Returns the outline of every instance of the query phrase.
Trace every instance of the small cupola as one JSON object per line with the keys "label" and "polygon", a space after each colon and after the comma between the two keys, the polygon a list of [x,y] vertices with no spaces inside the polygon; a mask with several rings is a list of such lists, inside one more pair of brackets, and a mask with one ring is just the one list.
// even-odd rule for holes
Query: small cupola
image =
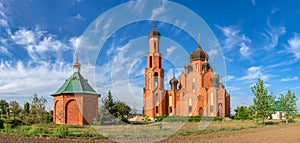
{"label": "small cupola", "polygon": [[173,76],[171,80],[169,82],[171,86],[171,88],[172,90],[176,90],[177,88],[178,81],[175,77],[174,72],[173,70]]}
{"label": "small cupola", "polygon": [[73,72],[75,73],[76,72],[80,72],[80,63],[78,61],[78,57],[79,55],[77,51],[75,55],[76,60],[74,64],[73,65]]}

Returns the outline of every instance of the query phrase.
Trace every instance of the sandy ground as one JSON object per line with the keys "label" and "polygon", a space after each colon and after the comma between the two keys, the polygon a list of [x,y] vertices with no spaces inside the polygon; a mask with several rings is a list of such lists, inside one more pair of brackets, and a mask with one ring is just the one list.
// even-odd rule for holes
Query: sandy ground
{"label": "sandy ground", "polygon": [[232,131],[223,131],[205,134],[200,134],[180,135],[172,136],[168,139],[162,142],[193,142],[214,143],[300,143],[300,125],[298,122],[297,124],[281,125],[258,127],[260,128],[254,128]]}
{"label": "sandy ground", "polygon": [[[262,143],[300,143],[300,123],[292,123],[294,124],[283,125],[285,124],[279,125],[272,125],[262,127],[231,131],[220,131],[212,133],[200,134],[178,135],[174,135],[167,139],[161,142],[181,142],[214,143]],[[92,140],[81,138],[71,138],[63,139],[59,138],[41,137],[26,136],[14,135],[0,134],[0,143],[20,143],[18,142],[27,143],[45,143],[52,142],[59,143],[78,142],[82,143],[95,142],[114,142],[108,139],[102,139]]]}

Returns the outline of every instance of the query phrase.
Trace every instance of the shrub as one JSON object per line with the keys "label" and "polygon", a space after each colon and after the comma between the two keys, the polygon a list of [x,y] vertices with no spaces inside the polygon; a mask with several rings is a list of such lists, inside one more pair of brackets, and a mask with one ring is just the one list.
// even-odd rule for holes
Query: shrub
{"label": "shrub", "polygon": [[0,119],[0,129],[3,129],[4,128],[2,119]]}
{"label": "shrub", "polygon": [[54,133],[55,138],[56,137],[65,138],[67,135],[68,137],[69,131],[69,127],[66,125],[58,125],[56,128],[55,132]]}
{"label": "shrub", "polygon": [[43,134],[43,128],[40,127],[35,125],[36,126],[31,126],[30,130],[28,130],[28,134],[33,135],[39,135]]}
{"label": "shrub", "polygon": [[31,128],[30,126],[21,126],[20,129],[19,129],[21,134],[28,134],[28,133]]}
{"label": "shrub", "polygon": [[5,133],[9,133],[11,129],[11,124],[7,123],[4,123],[4,129]]}

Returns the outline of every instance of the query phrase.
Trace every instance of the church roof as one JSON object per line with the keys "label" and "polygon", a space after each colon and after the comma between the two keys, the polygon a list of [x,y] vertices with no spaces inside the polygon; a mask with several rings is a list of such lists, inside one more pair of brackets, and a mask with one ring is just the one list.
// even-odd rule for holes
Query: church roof
{"label": "church roof", "polygon": [[284,109],[282,107],[282,101],[275,101],[275,111],[283,111]]}
{"label": "church roof", "polygon": [[80,72],[74,72],[72,76],[70,76],[58,90],[53,94],[51,94],[51,96],[55,96],[61,94],[93,94],[98,95],[94,89],[90,86],[86,79],[84,79]]}

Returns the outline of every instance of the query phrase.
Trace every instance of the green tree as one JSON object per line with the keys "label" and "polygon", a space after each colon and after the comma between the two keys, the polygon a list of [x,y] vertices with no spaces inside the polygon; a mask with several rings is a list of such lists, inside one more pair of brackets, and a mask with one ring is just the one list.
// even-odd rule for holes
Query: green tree
{"label": "green tree", "polygon": [[102,99],[102,104],[103,104],[100,108],[100,115],[99,119],[101,124],[109,124],[113,122],[114,117],[112,116],[114,103],[112,95],[110,91],[108,91],[108,93],[106,97]]}
{"label": "green tree", "polygon": [[42,124],[43,118],[46,111],[45,110],[45,105],[47,101],[43,96],[39,98],[37,94],[35,94],[37,93],[33,94],[33,98],[32,100],[30,112],[35,118],[36,119],[38,120],[39,124]]}
{"label": "green tree", "polygon": [[6,114],[7,114],[7,113],[9,106],[9,104],[5,101],[7,100],[2,100],[1,98],[0,103],[0,113],[1,117]]}
{"label": "green tree", "polygon": [[108,94],[105,101],[104,105],[105,109],[107,109],[112,115],[112,110],[114,109],[112,109],[114,105],[113,97],[112,96],[110,91],[109,89]]}
{"label": "green tree", "polygon": [[243,120],[251,119],[250,112],[249,113],[249,108],[246,106],[240,106],[235,110],[236,112],[236,117],[235,115],[234,119]]}
{"label": "green tree", "polygon": [[291,120],[295,118],[297,114],[297,107],[296,100],[297,100],[296,96],[294,92],[292,93],[289,89],[288,92],[286,95],[281,94],[280,97],[282,103],[281,105],[281,109],[283,109],[284,116],[286,120],[286,125],[290,119]]}
{"label": "green tree", "polygon": [[30,112],[30,105],[27,101],[24,105],[24,111],[29,114]]}
{"label": "green tree", "polygon": [[9,104],[11,113],[13,114],[13,119],[15,120],[16,115],[18,115],[21,111],[19,104],[17,101],[11,101]]}
{"label": "green tree", "polygon": [[113,108],[113,115],[117,118],[121,119],[123,121],[127,121],[128,116],[131,110],[131,108],[129,106],[122,102],[115,102]]}
{"label": "green tree", "polygon": [[258,82],[252,88],[251,86],[252,91],[255,96],[255,97],[253,100],[254,104],[253,107],[255,111],[254,118],[258,119],[255,121],[262,120],[263,123],[265,119],[275,112],[275,97],[268,93],[267,89],[265,87],[263,80],[259,79],[258,78]]}

